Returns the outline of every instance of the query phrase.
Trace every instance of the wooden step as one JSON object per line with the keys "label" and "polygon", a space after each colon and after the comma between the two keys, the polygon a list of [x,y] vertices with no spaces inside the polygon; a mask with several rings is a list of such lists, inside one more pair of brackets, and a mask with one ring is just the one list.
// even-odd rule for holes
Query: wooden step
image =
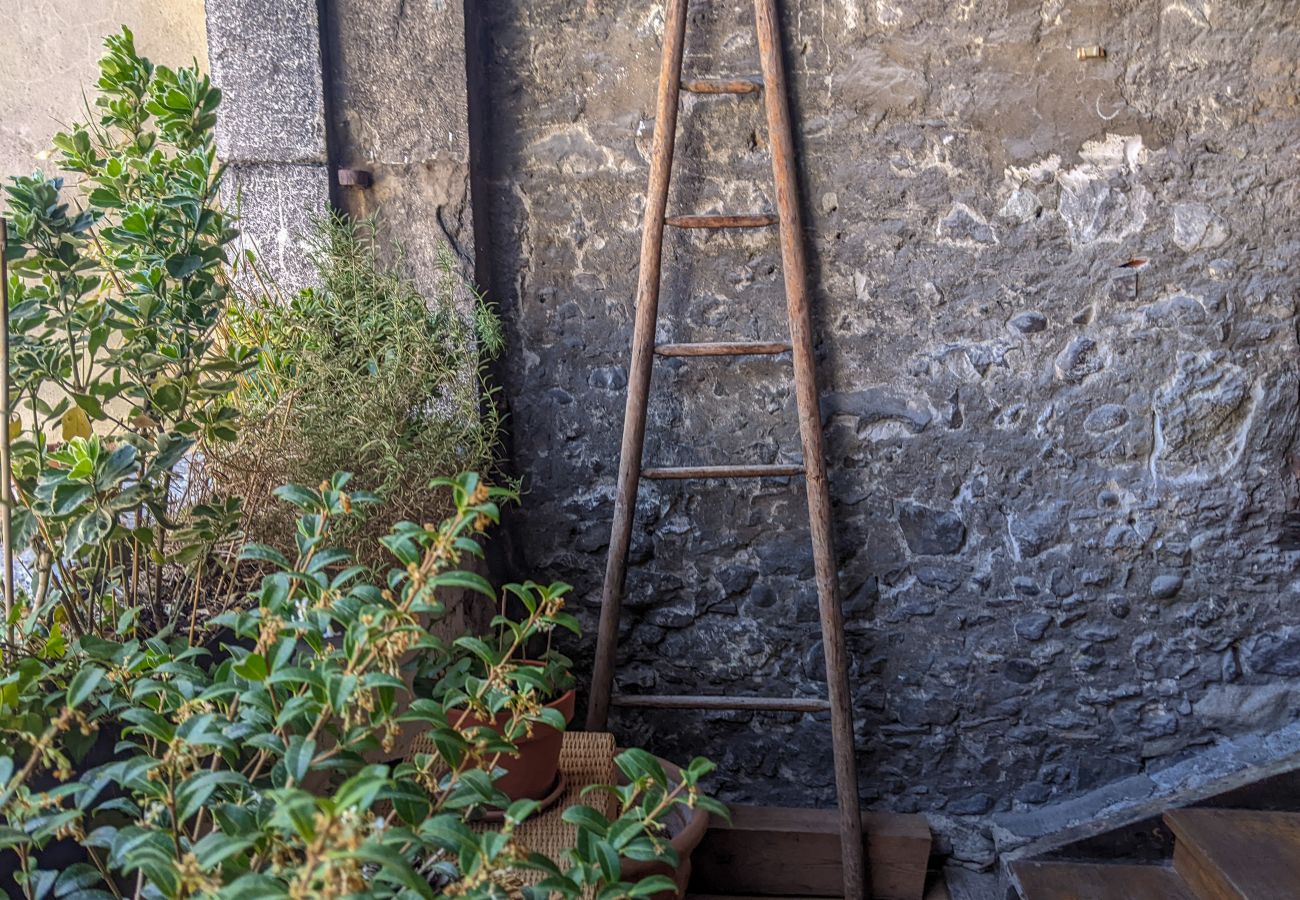
{"label": "wooden step", "polygon": [[1172,868],[1159,865],[1121,864],[1056,861],[1013,862],[1012,870],[1020,884],[1024,900],[1194,900],[1194,896]]}
{"label": "wooden step", "polygon": [[[693,872],[690,889],[692,894],[739,897],[843,897],[840,830],[836,810],[740,806],[732,805],[730,824],[715,817],[692,859]],[[868,861],[869,897],[879,900],[922,900],[932,839],[924,816],[864,811],[861,818]]]}
{"label": "wooden step", "polygon": [[776,465],[694,466],[646,468],[642,473],[643,477],[658,480],[687,479],[788,477],[802,474],[804,469],[803,465]]}
{"label": "wooden step", "polygon": [[769,214],[742,214],[738,215],[689,215],[669,216],[665,218],[665,224],[674,227],[688,229],[710,229],[770,227],[778,223],[777,216]]}
{"label": "wooden step", "polygon": [[659,345],[654,349],[658,355],[666,357],[691,357],[745,355],[775,355],[792,351],[790,343],[775,342],[739,341],[730,342],[673,343]]}
{"label": "wooden step", "polygon": [[1204,808],[1190,808],[1168,811],[1163,818],[1175,835],[1174,867],[1195,895],[1203,900],[1265,900],[1300,897],[1300,813]]}
{"label": "wooden step", "polygon": [[762,88],[761,78],[756,77],[750,78],[716,79],[694,79],[683,81],[681,85],[681,90],[692,93],[707,94],[755,94],[761,92]]}
{"label": "wooden step", "polygon": [[788,698],[745,696],[733,697],[713,695],[614,695],[611,700],[612,705],[627,708],[642,708],[696,710],[774,711],[791,712],[812,712],[827,711],[831,708],[828,701],[816,698]]}

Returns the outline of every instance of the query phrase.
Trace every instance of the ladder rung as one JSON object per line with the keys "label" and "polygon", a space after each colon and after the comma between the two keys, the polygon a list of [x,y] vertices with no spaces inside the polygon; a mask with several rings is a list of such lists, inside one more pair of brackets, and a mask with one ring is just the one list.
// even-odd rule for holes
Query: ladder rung
{"label": "ladder rung", "polygon": [[674,227],[689,229],[759,228],[775,225],[778,221],[777,216],[768,214],[754,214],[750,215],[693,215],[671,216],[665,218],[665,224]]}
{"label": "ladder rung", "polygon": [[792,347],[789,343],[773,342],[719,342],[662,344],[655,348],[656,354],[666,357],[691,357],[745,355],[774,355],[791,351]]}
{"label": "ladder rung", "polygon": [[677,479],[788,477],[803,474],[805,468],[801,465],[781,465],[733,465],[646,468],[641,474],[646,478],[659,480]]}
{"label": "ladder rung", "polygon": [[703,94],[757,94],[763,89],[761,79],[755,78],[717,79],[697,79],[684,81],[680,88],[687,92]]}
{"label": "ladder rung", "polygon": [[736,697],[709,695],[696,696],[690,695],[615,695],[611,700],[613,705],[631,708],[756,711],[815,712],[829,711],[830,703],[826,700],[811,698]]}

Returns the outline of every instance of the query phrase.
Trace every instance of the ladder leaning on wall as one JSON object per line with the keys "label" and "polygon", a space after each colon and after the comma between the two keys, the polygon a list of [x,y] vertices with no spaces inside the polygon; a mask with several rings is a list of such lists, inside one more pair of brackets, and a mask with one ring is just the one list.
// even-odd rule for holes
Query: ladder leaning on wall
{"label": "ladder leaning on wall", "polygon": [[[792,135],[776,0],[755,0],[756,28],[763,80],[681,80],[688,0],[668,0],[648,191],[642,239],[631,359],[613,524],[603,594],[587,730],[605,730],[611,705],[646,708],[818,712],[830,712],[846,898],[864,896],[865,872],[842,612],[840,605],[811,330],[806,266]],[[805,480],[828,689],[828,699],[754,697],[613,695],[613,679],[623,592],[639,479],[676,479],[786,477],[801,475]],[[653,356],[692,357],[784,354],[792,354],[804,465],[725,465],[641,469]],[[740,342],[655,345],[664,228],[750,228],[779,226],[790,342]],[[681,90],[699,93],[764,95],[776,193],[777,215],[666,216]]]}

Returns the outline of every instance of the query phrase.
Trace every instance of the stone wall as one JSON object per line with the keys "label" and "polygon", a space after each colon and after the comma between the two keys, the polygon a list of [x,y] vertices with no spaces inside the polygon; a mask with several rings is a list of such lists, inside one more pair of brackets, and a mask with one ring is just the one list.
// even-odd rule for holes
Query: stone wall
{"label": "stone wall", "polygon": [[92,96],[103,39],[126,25],[134,32],[138,50],[158,63],[176,66],[189,64],[195,59],[205,66],[204,0],[31,0],[13,1],[3,8],[5,27],[0,32],[0,176],[25,175],[40,167],[51,173],[52,165],[39,156],[50,149],[50,137],[66,125],[85,116],[84,97]]}
{"label": "stone wall", "polygon": [[[223,186],[223,201],[239,218],[239,251],[255,253],[262,271],[289,293],[315,283],[315,271],[310,261],[311,219],[323,213],[329,205],[331,176],[327,140],[327,123],[317,0],[207,0],[206,17],[213,80],[224,92],[217,128],[217,152],[228,170]],[[250,292],[258,289],[258,279],[245,267],[239,275]]]}
{"label": "stone wall", "polygon": [[[891,809],[974,816],[1024,810],[1172,764],[1224,737],[1280,725],[1292,716],[1300,658],[1296,428],[1300,411],[1297,345],[1300,3],[875,0],[787,0],[785,24],[800,139],[830,468],[856,696],[864,801]],[[492,294],[508,317],[512,458],[529,491],[513,532],[521,570],[575,583],[575,604],[593,625],[612,511],[663,7],[630,0],[503,0],[479,6],[484,17],[485,182]],[[620,656],[624,688],[818,694],[823,689],[803,492],[797,482],[645,484],[640,499]],[[653,386],[646,460],[664,464],[798,460],[788,359],[659,362]],[[672,757],[714,756],[729,796],[801,804],[833,797],[827,725],[813,715],[622,714],[617,732]],[[773,233],[673,233],[666,249],[660,340],[761,339],[784,334],[779,252]],[[671,211],[740,212],[771,209],[770,166],[761,107],[750,99],[685,97]],[[701,75],[748,75],[758,69],[749,5],[741,0],[692,3],[686,69]],[[1104,45],[1106,59],[1077,61],[1080,45]]]}

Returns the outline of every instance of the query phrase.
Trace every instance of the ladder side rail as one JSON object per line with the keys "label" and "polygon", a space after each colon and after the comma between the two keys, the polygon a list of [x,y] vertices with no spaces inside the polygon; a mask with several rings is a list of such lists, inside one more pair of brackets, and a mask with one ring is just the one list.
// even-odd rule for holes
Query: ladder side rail
{"label": "ladder side rail", "polygon": [[764,93],[780,230],[784,281],[790,326],[799,423],[804,461],[807,497],[831,717],[833,756],[839,806],[845,898],[863,898],[866,880],[853,731],[853,711],[848,679],[848,668],[834,548],[806,274],[807,264],[798,194],[794,146],[776,0],[755,0],[755,16],[765,89]]}
{"label": "ladder side rail", "polygon": [[661,276],[663,238],[675,142],[687,14],[687,0],[668,0],[667,4],[650,171],[641,248],[632,347],[613,523],[603,588],[591,692],[586,722],[587,731],[605,731],[612,690],[622,598],[643,455],[647,405],[652,371]]}

